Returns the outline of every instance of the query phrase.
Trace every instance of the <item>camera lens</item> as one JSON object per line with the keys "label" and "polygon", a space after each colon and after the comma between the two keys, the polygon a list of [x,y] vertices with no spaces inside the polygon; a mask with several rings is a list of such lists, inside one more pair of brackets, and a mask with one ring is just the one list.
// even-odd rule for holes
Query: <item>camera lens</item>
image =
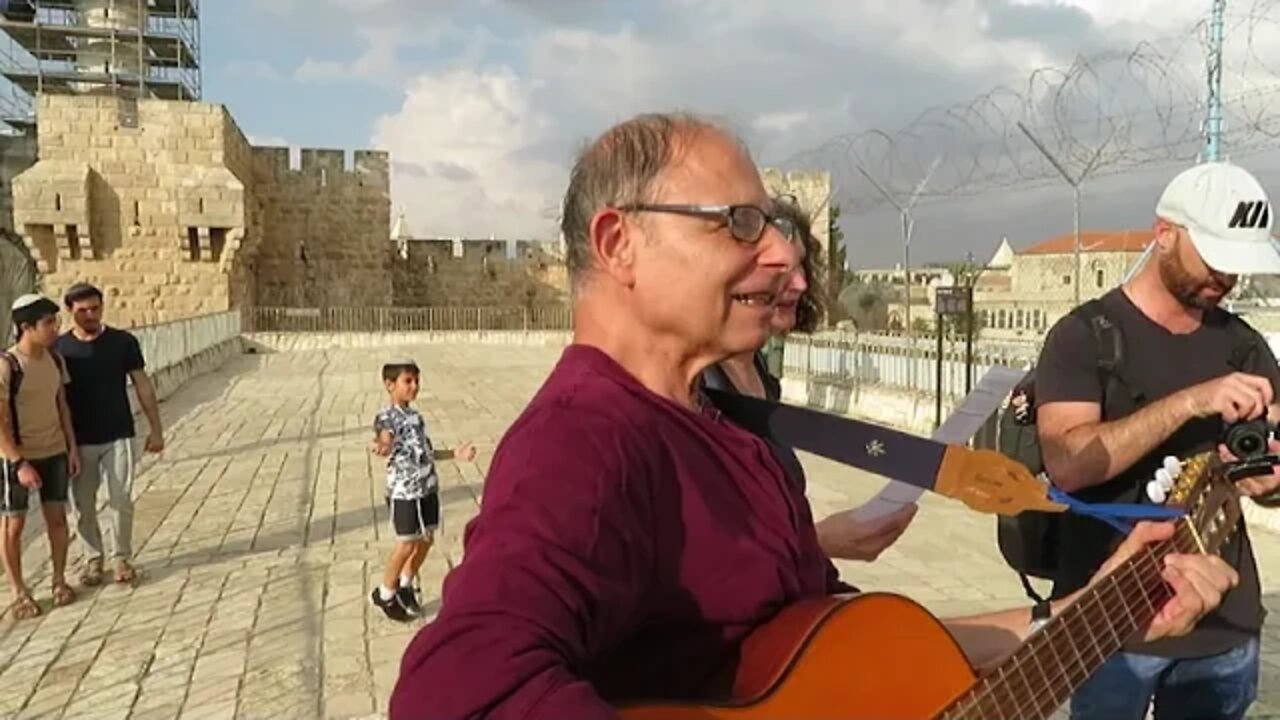
{"label": "camera lens", "polygon": [[1251,455],[1261,450],[1261,441],[1259,437],[1255,435],[1243,435],[1238,441],[1237,446],[1240,453],[1237,454]]}

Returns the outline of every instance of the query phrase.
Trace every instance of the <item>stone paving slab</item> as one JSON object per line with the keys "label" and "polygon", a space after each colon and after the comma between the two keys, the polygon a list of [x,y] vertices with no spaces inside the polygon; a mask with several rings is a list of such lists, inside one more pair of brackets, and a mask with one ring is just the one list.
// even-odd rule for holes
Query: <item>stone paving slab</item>
{"label": "stone paving slab", "polygon": [[[194,381],[162,405],[170,440],[165,456],[147,461],[137,481],[136,546],[145,577],[136,587],[80,588],[80,601],[56,610],[49,604],[47,548],[34,512],[24,555],[28,579],[45,611],[39,619],[18,622],[0,615],[0,718],[377,718],[385,708],[403,649],[418,627],[390,622],[367,602],[392,539],[382,495],[382,461],[366,452],[373,415],[384,400],[378,373],[383,359],[411,354],[424,369],[424,388],[419,402],[437,446],[472,440],[480,450],[475,463],[441,463],[444,527],[421,573],[429,610],[438,607],[438,587],[450,565],[460,559],[460,532],[476,509],[492,448],[560,355],[554,347],[439,345],[427,347],[331,350],[238,356],[222,369]],[[994,518],[972,514],[954,502],[927,496],[911,530],[875,563],[841,563],[845,578],[865,589],[903,592],[943,616],[1024,604],[1025,597],[1017,579],[1001,562],[994,544]],[[811,498],[816,517],[860,503],[880,489],[878,479],[806,455]],[[1263,693],[1252,717],[1280,716],[1280,622],[1265,629]],[[1280,611],[1280,537],[1257,531],[1256,542],[1269,607]]]}

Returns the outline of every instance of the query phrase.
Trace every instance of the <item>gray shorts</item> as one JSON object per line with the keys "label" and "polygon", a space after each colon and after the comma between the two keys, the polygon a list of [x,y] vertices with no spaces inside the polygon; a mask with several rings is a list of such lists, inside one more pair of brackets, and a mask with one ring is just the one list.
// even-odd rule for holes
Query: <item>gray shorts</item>
{"label": "gray shorts", "polygon": [[[48,458],[28,461],[40,476],[41,484],[39,491],[41,504],[64,503],[68,502],[68,456],[64,453]],[[3,486],[0,490],[0,515],[25,515],[29,510],[29,489],[19,482],[17,471],[9,461],[0,461],[0,482]]]}

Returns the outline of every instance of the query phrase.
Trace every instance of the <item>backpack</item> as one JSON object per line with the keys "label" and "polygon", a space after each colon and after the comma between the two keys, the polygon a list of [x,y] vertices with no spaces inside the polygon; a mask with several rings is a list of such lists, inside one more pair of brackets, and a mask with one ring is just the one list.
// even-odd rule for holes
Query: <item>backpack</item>
{"label": "backpack", "polygon": [[[1030,584],[1029,576],[1055,581],[1059,565],[1060,539],[1063,514],[1037,511],[1025,511],[1015,516],[997,515],[997,540],[1000,552],[1008,565],[1018,573],[1028,597],[1037,602],[1045,601]],[[1097,369],[1103,390],[1102,407],[1122,397],[1129,405],[1128,411],[1117,414],[1123,416],[1139,410],[1146,399],[1141,387],[1127,374],[1122,333],[1108,317],[1100,299],[1089,300],[1071,312],[1087,321],[1098,347]],[[1036,422],[1035,371],[1034,366],[1010,394],[1010,401],[998,417],[998,448],[1000,452],[1020,462],[1037,475],[1045,472]],[[1229,359],[1230,366],[1238,370],[1246,368],[1261,336],[1237,316],[1229,313],[1227,327],[1236,340]]]}
{"label": "backpack", "polygon": [[[17,411],[17,398],[24,376],[24,372],[18,359],[9,351],[0,350],[0,356],[9,366],[9,383],[8,404],[10,423],[14,441],[16,445],[21,445],[19,422]],[[47,350],[55,361],[61,375],[66,373],[64,362],[58,353],[52,350]]]}

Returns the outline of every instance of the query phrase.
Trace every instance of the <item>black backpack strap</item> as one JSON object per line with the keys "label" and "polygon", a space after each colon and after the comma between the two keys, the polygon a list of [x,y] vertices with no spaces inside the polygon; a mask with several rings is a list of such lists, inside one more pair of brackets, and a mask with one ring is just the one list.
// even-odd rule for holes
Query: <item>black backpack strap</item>
{"label": "black backpack strap", "polygon": [[1104,392],[1103,405],[1111,394],[1110,390],[1123,388],[1135,411],[1147,398],[1139,385],[1128,374],[1125,361],[1126,357],[1123,336],[1118,327],[1107,314],[1101,298],[1096,298],[1083,303],[1077,310],[1089,325],[1097,344],[1099,378]]}
{"label": "black backpack strap", "polygon": [[1232,339],[1232,346],[1228,361],[1229,366],[1236,371],[1246,371],[1251,367],[1259,348],[1259,343],[1266,343],[1265,339],[1250,325],[1241,317],[1233,313],[1226,312],[1226,328]]}
{"label": "black backpack strap", "polygon": [[1035,590],[1026,574],[1019,572],[1018,574],[1027,596],[1036,603],[1043,603],[1048,601],[1047,597],[1043,596]]}
{"label": "black backpack strap", "polygon": [[0,350],[0,355],[9,366],[8,398],[9,420],[15,444],[21,444],[17,406],[18,393],[23,377],[23,371],[17,357],[7,351]]}

